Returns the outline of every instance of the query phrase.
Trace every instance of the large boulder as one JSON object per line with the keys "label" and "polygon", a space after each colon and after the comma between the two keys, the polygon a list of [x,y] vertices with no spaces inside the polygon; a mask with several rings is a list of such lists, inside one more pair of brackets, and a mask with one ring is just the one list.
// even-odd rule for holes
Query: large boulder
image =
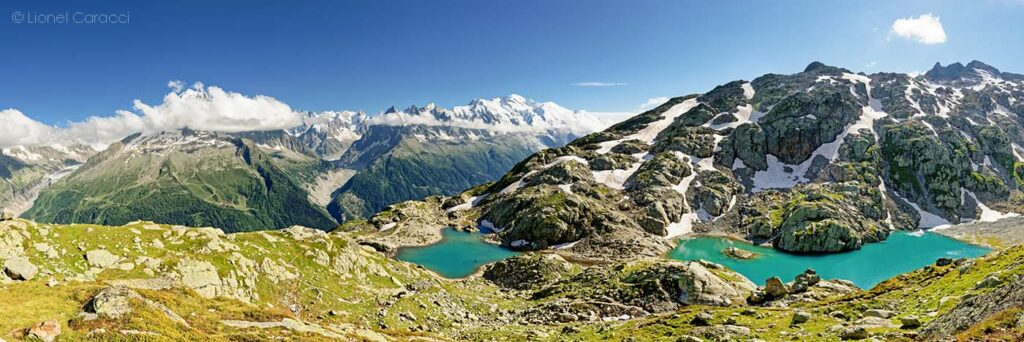
{"label": "large boulder", "polygon": [[741,275],[721,265],[703,261],[687,262],[674,269],[678,271],[679,301],[688,305],[738,306],[745,304],[747,298],[756,287],[753,283]]}
{"label": "large boulder", "polygon": [[87,312],[95,313],[100,316],[117,319],[124,316],[132,312],[132,300],[140,300],[141,296],[131,289],[123,285],[115,285],[101,290],[95,295],[85,308]]}
{"label": "large boulder", "polygon": [[60,324],[55,320],[48,320],[33,326],[26,330],[26,335],[32,339],[34,339],[45,342],[50,342],[55,341],[58,336],[62,333]]}
{"label": "large boulder", "polygon": [[589,165],[590,169],[597,171],[621,169],[627,169],[638,160],[635,157],[625,154],[610,152],[608,153],[599,155],[594,157],[594,159],[590,161]]}
{"label": "large boulder", "polygon": [[38,268],[30,262],[28,258],[22,257],[16,257],[5,260],[3,264],[5,274],[12,279],[17,280],[32,280],[38,271]]}
{"label": "large boulder", "polygon": [[102,268],[108,268],[113,267],[121,259],[110,252],[106,250],[102,249],[97,250],[90,250],[86,252],[85,258],[89,265],[93,267]]}
{"label": "large boulder", "polygon": [[180,276],[180,280],[183,285],[194,290],[201,296],[205,298],[212,298],[218,296],[221,283],[216,267],[208,261],[202,261],[187,259],[180,262],[177,269]]}

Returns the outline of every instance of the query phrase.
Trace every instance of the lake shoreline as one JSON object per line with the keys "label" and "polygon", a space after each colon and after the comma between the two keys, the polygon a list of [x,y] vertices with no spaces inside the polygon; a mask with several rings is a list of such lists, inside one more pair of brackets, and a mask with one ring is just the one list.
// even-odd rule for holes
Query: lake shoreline
{"label": "lake shoreline", "polygon": [[[801,254],[788,253],[766,246],[754,245],[745,240],[719,234],[712,236],[701,236],[691,235],[681,241],[666,257],[675,260],[704,260],[723,265],[738,272],[757,284],[763,284],[766,279],[776,276],[787,280],[809,268],[817,271],[825,279],[848,279],[863,288],[869,288],[888,278],[932,264],[939,258],[973,258],[989,253],[992,249],[950,238],[944,235],[926,232],[920,235],[900,231],[893,234],[884,242],[866,244],[860,249],[843,253]],[[758,254],[756,259],[734,259],[722,252],[730,246]]]}
{"label": "lake shoreline", "polygon": [[992,222],[974,222],[956,225],[944,228],[931,230],[929,231],[972,244],[983,246],[997,250],[1001,250],[1016,245],[1024,244],[1024,217],[1018,216],[1005,218]]}

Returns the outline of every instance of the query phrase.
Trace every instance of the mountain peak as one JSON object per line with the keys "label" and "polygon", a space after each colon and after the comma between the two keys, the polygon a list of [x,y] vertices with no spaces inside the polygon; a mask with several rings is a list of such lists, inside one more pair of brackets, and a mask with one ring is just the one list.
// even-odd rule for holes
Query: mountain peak
{"label": "mountain peak", "polygon": [[524,103],[531,102],[531,101],[524,97],[520,95],[514,93],[502,98],[503,102],[507,102]]}
{"label": "mountain peak", "polygon": [[970,69],[983,70],[988,72],[994,75],[1000,75],[1001,73],[997,68],[993,67],[982,62],[981,61],[973,60],[966,65],[966,68]]}
{"label": "mountain peak", "polygon": [[959,62],[955,62],[943,67],[938,61],[932,69],[925,73],[926,78],[935,81],[946,81],[944,82],[963,80],[978,80],[982,78],[984,73],[994,77],[1010,77],[1014,74],[1005,74],[996,68],[984,63],[980,61],[975,60],[968,63],[966,66]]}
{"label": "mountain peak", "polygon": [[804,70],[804,72],[811,72],[821,70],[830,67],[819,61],[812,61]]}

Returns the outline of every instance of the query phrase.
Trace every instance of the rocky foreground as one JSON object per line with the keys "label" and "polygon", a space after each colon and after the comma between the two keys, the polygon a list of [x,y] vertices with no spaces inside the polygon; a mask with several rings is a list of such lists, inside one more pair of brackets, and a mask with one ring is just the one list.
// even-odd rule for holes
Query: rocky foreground
{"label": "rocky foreground", "polygon": [[723,266],[702,261],[684,262],[655,259],[639,259],[588,266],[570,263],[555,254],[531,253],[487,266],[478,276],[448,281],[416,266],[388,258],[384,253],[358,243],[351,232],[327,233],[297,226],[280,231],[226,234],[215,228],[190,228],[139,222],[120,227],[88,225],[46,225],[22,220],[0,221],[0,338],[7,340],[323,340],[403,341],[408,340],[742,340],[931,339],[979,337],[1017,339],[1024,337],[1024,318],[1020,299],[1024,294],[1024,247],[1012,247],[975,260],[938,260],[935,265],[888,280],[870,290],[862,290],[845,281],[821,279],[811,270],[791,280],[769,279],[763,288]]}

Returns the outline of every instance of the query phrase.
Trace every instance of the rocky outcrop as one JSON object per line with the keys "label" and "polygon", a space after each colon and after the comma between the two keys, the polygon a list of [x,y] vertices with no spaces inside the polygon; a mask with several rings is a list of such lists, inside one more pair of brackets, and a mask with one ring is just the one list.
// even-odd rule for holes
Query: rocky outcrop
{"label": "rocky outcrop", "polygon": [[703,170],[699,171],[692,184],[693,189],[688,194],[688,202],[692,210],[697,211],[702,211],[711,217],[717,217],[726,213],[736,202],[736,196],[740,195],[744,188],[732,177],[731,172],[715,169],[713,170]]}
{"label": "rocky outcrop", "polygon": [[749,206],[740,211],[742,225],[754,239],[771,239],[776,248],[792,252],[835,252],[858,249],[865,243],[884,240],[890,232],[884,219],[888,216],[882,195],[877,189],[858,182],[835,184],[811,184],[798,186],[788,193],[765,192],[757,194]]}
{"label": "rocky outcrop", "polygon": [[839,279],[824,280],[812,269],[808,269],[794,277],[793,281],[784,284],[779,277],[772,277],[766,280],[766,285],[755,290],[750,297],[750,302],[761,305],[781,307],[787,307],[794,303],[803,302],[812,302],[852,293],[861,290],[851,282]]}
{"label": "rocky outcrop", "polygon": [[526,290],[533,289],[562,280],[577,272],[579,267],[572,264],[556,254],[529,254],[503,260],[485,267],[482,277],[502,287],[517,290]]}
{"label": "rocky outcrop", "polygon": [[965,298],[950,311],[939,316],[925,326],[922,332],[922,336],[927,339],[939,339],[954,335],[974,325],[991,318],[998,314],[1022,309],[1024,301],[1024,276],[1018,278],[990,292]]}
{"label": "rocky outcrop", "polygon": [[863,105],[859,101],[847,88],[843,91],[830,91],[823,88],[807,92],[800,92],[787,97],[774,106],[758,123],[765,131],[767,153],[774,155],[781,161],[790,164],[798,164],[810,158],[812,152],[824,143],[834,141],[844,128],[858,119]]}
{"label": "rocky outcrop", "polygon": [[30,338],[45,342],[51,342],[56,340],[58,336],[62,334],[61,325],[55,320],[47,320],[31,327],[26,330],[26,335]]}
{"label": "rocky outcrop", "polygon": [[540,322],[547,321],[595,321],[610,317],[638,317],[656,313],[673,311],[680,307],[689,305],[738,306],[746,304],[746,298],[757,287],[744,277],[720,265],[702,261],[639,261],[586,268],[580,273],[535,291],[531,296],[541,304],[527,313],[527,320]]}
{"label": "rocky outcrop", "polygon": [[132,311],[132,300],[141,301],[141,296],[137,293],[126,286],[114,286],[106,288],[97,293],[87,305],[86,311],[92,313],[102,316],[116,319],[128,314]]}

